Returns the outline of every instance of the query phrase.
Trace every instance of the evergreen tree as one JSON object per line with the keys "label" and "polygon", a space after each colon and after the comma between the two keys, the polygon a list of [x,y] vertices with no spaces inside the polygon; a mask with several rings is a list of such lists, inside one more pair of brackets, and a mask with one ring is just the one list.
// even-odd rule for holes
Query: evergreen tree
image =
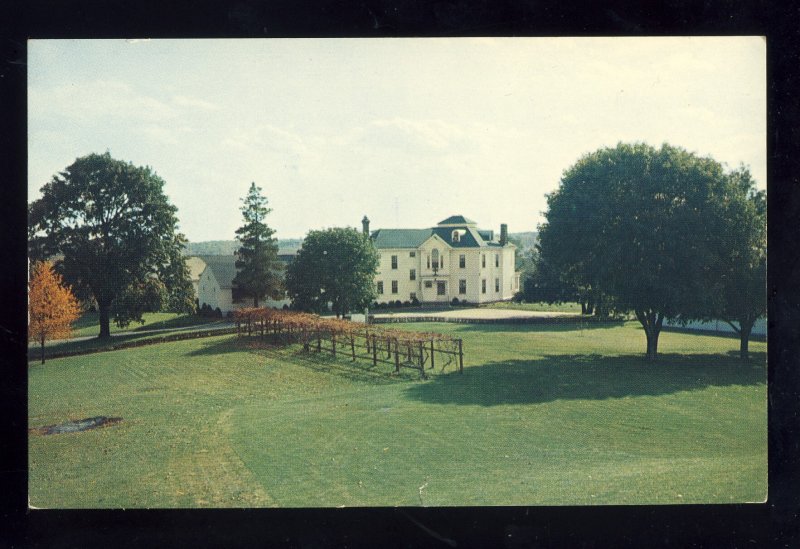
{"label": "evergreen tree", "polygon": [[233,281],[240,293],[253,298],[253,305],[258,308],[260,299],[267,297],[280,300],[284,294],[283,284],[281,275],[282,265],[279,261],[277,239],[273,237],[274,232],[264,221],[271,209],[267,207],[268,199],[261,194],[262,189],[253,182],[243,202],[242,211],[245,224],[236,231],[237,239],[240,244],[236,266],[238,271]]}

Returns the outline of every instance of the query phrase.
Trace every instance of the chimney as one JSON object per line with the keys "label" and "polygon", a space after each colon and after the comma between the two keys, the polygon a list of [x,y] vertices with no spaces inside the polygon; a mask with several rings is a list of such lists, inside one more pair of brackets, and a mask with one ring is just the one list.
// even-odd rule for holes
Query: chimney
{"label": "chimney", "polygon": [[362,228],[364,236],[368,238],[369,236],[369,220],[367,216],[365,215],[362,220]]}
{"label": "chimney", "polygon": [[500,229],[500,244],[501,246],[505,246],[508,242],[508,237],[507,224],[501,224]]}

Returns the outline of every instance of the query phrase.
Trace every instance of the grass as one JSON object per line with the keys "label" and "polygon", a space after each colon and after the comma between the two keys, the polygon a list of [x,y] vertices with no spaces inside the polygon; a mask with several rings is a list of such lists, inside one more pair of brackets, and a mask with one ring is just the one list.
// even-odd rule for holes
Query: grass
{"label": "grass", "polygon": [[[132,332],[149,330],[178,328],[209,323],[219,319],[193,315],[189,315],[178,313],[157,312],[143,314],[144,323],[133,322],[125,328],[118,327],[112,320],[110,326],[111,333]],[[82,314],[80,318],[73,324],[73,337],[95,336],[99,335],[99,313],[95,311],[89,311]]]}
{"label": "grass", "polygon": [[581,306],[577,303],[559,303],[551,304],[543,302],[535,303],[523,303],[507,301],[485,304],[478,305],[483,308],[517,310],[526,311],[561,312],[581,313]]}
{"label": "grass", "polygon": [[35,427],[100,415],[124,417],[116,426],[80,433],[29,437],[30,502],[37,507],[113,507],[486,505],[696,503],[762,501],[766,498],[767,455],[765,343],[752,342],[753,360],[744,363],[736,357],[736,339],[669,332],[661,334],[661,360],[650,364],[641,358],[645,338],[636,324],[597,325],[571,330],[540,325],[429,324],[404,325],[400,328],[451,333],[464,339],[465,373],[437,367],[429,381],[420,381],[411,369],[395,377],[388,366],[302,353],[296,345],[288,348],[222,336],[49,361],[29,367],[29,425]]}

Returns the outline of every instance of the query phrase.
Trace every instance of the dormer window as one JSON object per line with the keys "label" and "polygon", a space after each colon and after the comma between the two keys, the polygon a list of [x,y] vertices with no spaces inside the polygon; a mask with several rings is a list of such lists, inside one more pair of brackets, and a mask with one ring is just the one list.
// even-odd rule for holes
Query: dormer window
{"label": "dormer window", "polygon": [[456,243],[460,242],[461,238],[466,234],[466,230],[462,229],[454,229],[451,233],[451,242]]}

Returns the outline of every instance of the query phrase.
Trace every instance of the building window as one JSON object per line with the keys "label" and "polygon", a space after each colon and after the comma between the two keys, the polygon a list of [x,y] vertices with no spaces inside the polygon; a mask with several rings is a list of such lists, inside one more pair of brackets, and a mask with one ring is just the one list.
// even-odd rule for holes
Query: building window
{"label": "building window", "polygon": [[393,269],[397,269],[398,266],[397,255],[392,255],[391,258],[391,268]]}
{"label": "building window", "polygon": [[391,290],[392,294],[397,294],[398,292],[398,281],[394,280],[392,281],[391,282]]}
{"label": "building window", "polygon": [[484,254],[482,254],[482,268],[485,268],[486,266],[486,255]]}
{"label": "building window", "polygon": [[417,299],[417,296],[415,292],[411,292],[410,295],[410,300],[413,301]]}
{"label": "building window", "polygon": [[464,279],[460,279],[459,282],[459,294],[466,294],[467,290],[467,281]]}
{"label": "building window", "polygon": [[377,284],[377,293],[379,294],[383,294],[384,292],[384,286],[383,281],[378,281]]}
{"label": "building window", "polygon": [[452,236],[451,238],[452,242],[459,242],[460,240],[460,235],[458,231],[459,230],[456,230],[452,231]]}
{"label": "building window", "polygon": [[499,267],[499,254],[495,254],[495,267]]}
{"label": "building window", "polygon": [[416,280],[416,271],[415,269],[411,269],[410,272],[410,280],[412,281]]}
{"label": "building window", "polygon": [[482,279],[481,284],[481,290],[484,295],[486,292],[487,285],[486,284],[486,279]]}
{"label": "building window", "polygon": [[410,251],[409,253],[409,257],[416,257],[416,252],[414,251]]}
{"label": "building window", "polygon": [[427,280],[429,281],[425,281],[425,288],[432,288],[433,283],[431,282],[433,281]]}
{"label": "building window", "polygon": [[434,249],[431,254],[432,267],[433,269],[438,270],[439,266],[439,253],[437,249]]}
{"label": "building window", "polygon": [[426,265],[429,270],[431,267],[431,259],[430,255],[427,255],[426,258],[427,260]]}
{"label": "building window", "polygon": [[446,285],[445,281],[437,281],[437,295],[446,295]]}
{"label": "building window", "polygon": [[499,292],[500,290],[500,280],[501,279],[497,278],[495,280],[495,292]]}
{"label": "building window", "polygon": [[466,264],[466,258],[465,254],[460,254],[459,257],[459,268],[465,268]]}

